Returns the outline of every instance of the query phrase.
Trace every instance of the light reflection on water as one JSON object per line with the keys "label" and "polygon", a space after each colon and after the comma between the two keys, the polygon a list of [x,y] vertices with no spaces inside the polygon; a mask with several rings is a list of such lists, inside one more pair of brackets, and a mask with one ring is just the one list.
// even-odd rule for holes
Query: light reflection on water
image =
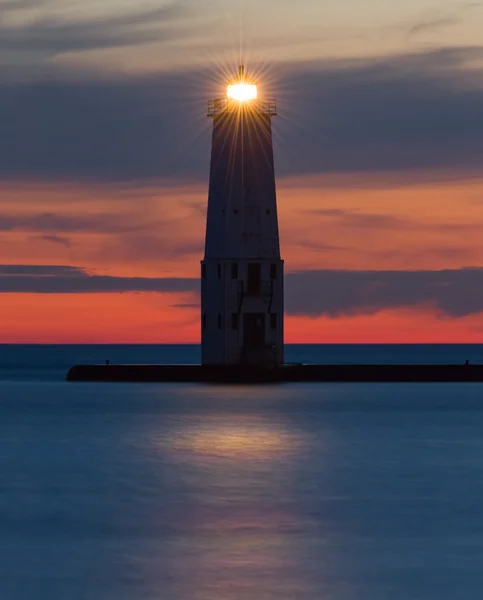
{"label": "light reflection on water", "polygon": [[[280,597],[280,589],[275,593],[264,591],[267,581],[283,581],[283,597],[297,597],[310,583],[296,556],[304,523],[294,506],[296,499],[293,470],[304,454],[304,437],[272,416],[231,412],[227,414],[205,413],[186,416],[172,423],[167,433],[153,437],[153,448],[172,464],[183,471],[183,484],[186,488],[185,507],[182,520],[190,533],[188,556],[184,557],[185,566],[173,565],[183,583],[177,592],[181,598],[215,599],[262,598]],[[237,390],[227,398],[227,389],[204,389],[202,393],[231,402],[238,398],[245,399],[247,390]],[[273,390],[258,388],[260,404],[273,398]]]}
{"label": "light reflection on water", "polygon": [[278,460],[285,459],[289,460],[298,450],[301,443],[294,434],[277,425],[266,423],[258,417],[241,418],[215,415],[202,422],[191,419],[179,430],[172,433],[172,437],[164,441],[170,448],[176,458],[186,461],[205,464],[211,460],[215,465],[219,461],[230,460],[242,464],[248,460],[253,464],[272,462]]}

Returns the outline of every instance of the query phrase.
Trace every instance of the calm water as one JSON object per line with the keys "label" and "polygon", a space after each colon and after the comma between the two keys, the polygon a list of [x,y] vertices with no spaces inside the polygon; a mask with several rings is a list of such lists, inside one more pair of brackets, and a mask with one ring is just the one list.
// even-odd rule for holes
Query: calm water
{"label": "calm water", "polygon": [[[5,600],[256,600],[273,599],[322,600],[477,600],[483,593],[483,385],[372,385],[303,385],[236,387],[184,385],[130,385],[66,384],[61,379],[72,362],[112,360],[126,362],[197,362],[198,348],[100,347],[0,347],[0,599]],[[442,362],[483,361],[483,347],[302,347],[290,347],[288,360],[316,362]]]}

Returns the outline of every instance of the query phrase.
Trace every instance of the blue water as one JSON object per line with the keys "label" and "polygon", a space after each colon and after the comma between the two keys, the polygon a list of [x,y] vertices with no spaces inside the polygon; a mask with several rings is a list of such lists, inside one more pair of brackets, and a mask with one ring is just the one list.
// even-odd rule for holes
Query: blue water
{"label": "blue water", "polygon": [[[477,600],[483,593],[483,385],[473,384],[315,384],[235,387],[190,385],[67,384],[61,379],[72,362],[168,362],[198,362],[197,347],[2,347],[0,353],[0,600],[295,600]],[[483,362],[483,346],[369,347],[298,347],[288,348],[288,360],[307,362],[407,362]]]}

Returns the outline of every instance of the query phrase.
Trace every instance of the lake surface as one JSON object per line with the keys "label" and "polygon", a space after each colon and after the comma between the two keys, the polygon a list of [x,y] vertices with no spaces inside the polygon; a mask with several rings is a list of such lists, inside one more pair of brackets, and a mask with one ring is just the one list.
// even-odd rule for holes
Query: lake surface
{"label": "lake surface", "polygon": [[[0,347],[0,599],[5,600],[272,600],[456,600],[477,600],[483,593],[483,384],[312,384],[247,387],[156,384],[66,384],[62,377],[73,362],[168,362],[198,362],[198,347]],[[296,362],[391,362],[463,362],[483,362],[483,346],[371,347],[289,347],[287,359]]]}

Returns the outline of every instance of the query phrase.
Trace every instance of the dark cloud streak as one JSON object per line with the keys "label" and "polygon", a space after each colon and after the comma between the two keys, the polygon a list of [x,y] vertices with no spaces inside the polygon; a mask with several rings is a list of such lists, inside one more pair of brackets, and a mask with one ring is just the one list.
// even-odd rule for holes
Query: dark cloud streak
{"label": "dark cloud streak", "polygon": [[415,219],[410,219],[388,214],[367,213],[361,212],[355,209],[350,210],[335,208],[329,208],[325,209],[317,209],[309,211],[311,215],[319,216],[326,220],[337,223],[339,227],[368,230],[372,229],[380,231],[430,231],[444,233],[462,233],[477,232],[481,231],[482,225],[480,222],[456,223],[422,222]]}
{"label": "dark cloud streak", "polygon": [[424,33],[429,33],[438,32],[442,29],[460,24],[469,13],[483,6],[483,2],[479,1],[474,1],[458,3],[452,3],[447,5],[443,5],[440,9],[433,12],[415,22],[408,28],[407,35],[410,37]]}
{"label": "dark cloud streak", "polygon": [[49,242],[58,245],[60,245],[66,248],[70,248],[72,244],[69,238],[63,236],[53,235],[40,235],[36,236],[32,236],[30,239],[34,241],[38,241]]}
{"label": "dark cloud streak", "polygon": [[70,294],[87,293],[115,293],[138,292],[187,293],[198,292],[200,285],[199,280],[186,278],[154,278],[120,277],[91,274],[80,268],[65,266],[7,265],[2,265],[0,269],[0,293]]}
{"label": "dark cloud streak", "polygon": [[31,231],[77,233],[81,232],[96,233],[115,233],[119,234],[145,231],[156,226],[156,222],[146,223],[134,223],[132,215],[101,214],[85,215],[78,214],[72,215],[64,215],[46,212],[44,213],[22,214],[0,213],[0,231],[8,232],[15,231]]}
{"label": "dark cloud streak", "polygon": [[461,18],[454,16],[450,16],[448,17],[444,17],[431,19],[424,21],[416,23],[410,27],[408,33],[408,38],[422,33],[439,31],[440,29],[452,26],[457,24],[461,22]]}
{"label": "dark cloud streak", "polygon": [[435,271],[365,271],[323,270],[292,273],[287,276],[286,295],[287,312],[292,315],[340,317],[361,314],[373,314],[386,309],[397,309],[427,306],[437,311],[440,315],[457,318],[483,312],[483,268],[459,269]]}

